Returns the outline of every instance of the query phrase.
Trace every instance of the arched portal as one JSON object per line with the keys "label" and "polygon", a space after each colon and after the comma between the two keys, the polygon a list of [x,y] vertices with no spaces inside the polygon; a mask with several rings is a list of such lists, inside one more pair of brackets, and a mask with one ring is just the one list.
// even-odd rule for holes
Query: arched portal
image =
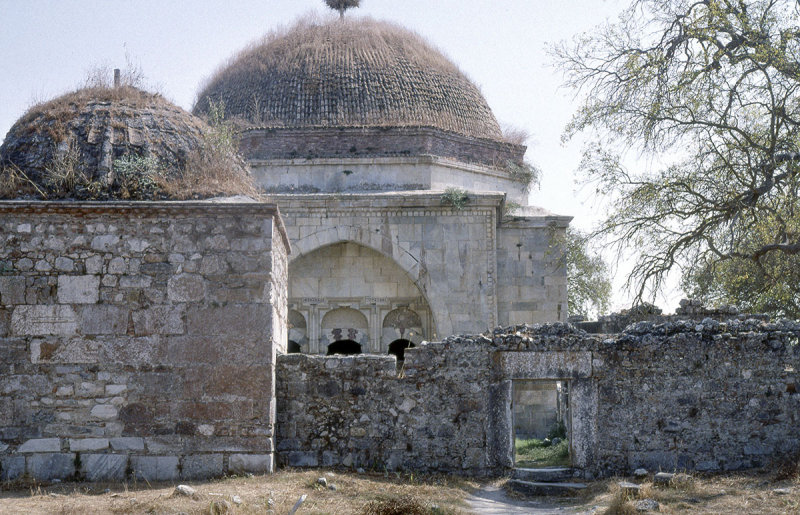
{"label": "arched portal", "polygon": [[362,346],[358,343],[352,340],[338,340],[327,346],[327,355],[356,355],[362,353]]}
{"label": "arched portal", "polygon": [[292,340],[288,341],[287,349],[287,353],[291,354],[292,353],[301,353],[302,351],[300,344]]}
{"label": "arched portal", "polygon": [[[391,258],[373,249],[357,243],[348,241],[320,247],[293,260],[289,267],[289,302],[295,310],[306,315],[306,334],[308,338],[308,352],[325,354],[329,344],[339,340],[350,339],[361,345],[363,352],[385,354],[391,341],[405,338],[417,344],[424,335],[432,332],[432,319],[431,310],[423,293],[403,268]],[[392,335],[384,334],[384,319],[401,306],[414,313],[413,319],[401,333],[392,328]]]}

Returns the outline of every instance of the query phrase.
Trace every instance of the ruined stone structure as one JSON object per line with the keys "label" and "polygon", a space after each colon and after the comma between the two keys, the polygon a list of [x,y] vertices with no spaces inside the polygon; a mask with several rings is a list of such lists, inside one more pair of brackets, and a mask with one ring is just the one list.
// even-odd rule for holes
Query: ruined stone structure
{"label": "ruined stone structure", "polygon": [[[476,87],[455,66],[416,35],[389,23],[348,19],[301,23],[250,48],[217,74],[201,94],[195,112],[201,115],[222,102],[241,130],[241,149],[265,198],[238,202],[125,202],[113,162],[123,156],[154,157],[171,164],[168,171],[182,177],[185,155],[201,143],[204,125],[189,114],[141,92],[84,91],[32,109],[5,140],[0,163],[28,171],[40,196],[71,198],[72,202],[0,201],[0,481],[22,477],[99,480],[204,478],[228,473],[273,471],[274,464],[402,469],[483,475],[507,472],[514,464],[514,381],[559,382],[569,394],[556,398],[557,420],[566,421],[572,467],[585,476],[625,472],[637,467],[724,470],[755,466],[798,449],[800,324],[747,319],[690,321],[705,312],[684,306],[681,316],[664,321],[647,312],[648,319],[617,334],[591,335],[564,324],[567,296],[563,236],[570,219],[526,205],[529,171],[523,160],[525,147],[504,140],[496,120]],[[65,158],[88,179],[81,190],[54,183],[51,164]],[[504,212],[509,200],[523,204],[513,217]],[[107,202],[74,202],[86,197],[112,199]],[[501,324],[510,328],[479,334]]]}
{"label": "ruined stone structure", "polygon": [[483,335],[453,337],[406,351],[402,374],[396,371],[392,357],[364,356],[347,357],[279,356],[277,362],[278,406],[276,438],[279,462],[293,466],[343,466],[454,472],[478,475],[506,473],[513,466],[512,393],[514,381],[562,381],[569,385],[571,463],[583,477],[627,473],[635,469],[720,471],[762,466],[800,450],[798,375],[800,368],[800,322],[768,323],[753,319],[718,322],[708,319],[701,321],[643,322],[615,335],[591,335],[562,324],[514,327]]}
{"label": "ruined stone structure", "polygon": [[85,203],[1,202],[0,211],[0,480],[13,479],[25,474],[42,479],[79,477],[90,480],[121,480],[131,476],[149,480],[219,476],[226,472],[268,472],[273,469],[274,375],[275,355],[286,350],[286,281],[288,242],[275,205],[259,204],[159,203]]}

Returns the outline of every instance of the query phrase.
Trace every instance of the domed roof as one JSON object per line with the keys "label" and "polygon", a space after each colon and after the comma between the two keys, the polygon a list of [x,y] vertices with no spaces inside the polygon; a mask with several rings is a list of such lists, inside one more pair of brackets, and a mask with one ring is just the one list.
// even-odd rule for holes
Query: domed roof
{"label": "domed roof", "polygon": [[[0,163],[2,167],[0,197],[16,197],[30,194],[45,198],[68,198],[91,199],[122,198],[140,199],[173,197],[158,182],[183,179],[188,165],[194,166],[203,159],[204,134],[209,128],[201,119],[172,104],[161,96],[129,86],[114,87],[88,87],[69,93],[33,107],[13,125],[0,148]],[[247,174],[242,163],[232,174]],[[191,196],[193,191],[180,191],[175,196],[184,197]]]}
{"label": "domed roof", "polygon": [[194,112],[201,115],[209,110],[209,101],[222,102],[227,116],[242,118],[260,127],[428,126],[455,132],[470,137],[500,140],[502,135],[499,125],[479,90],[455,65],[418,35],[397,25],[368,18],[337,19],[328,21],[302,20],[288,30],[266,36],[264,40],[241,52],[213,76],[198,97]]}

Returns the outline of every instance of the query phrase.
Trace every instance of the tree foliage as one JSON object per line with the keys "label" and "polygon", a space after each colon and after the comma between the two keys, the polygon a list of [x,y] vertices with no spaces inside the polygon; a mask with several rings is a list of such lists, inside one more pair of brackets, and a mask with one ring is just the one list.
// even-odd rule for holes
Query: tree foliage
{"label": "tree foliage", "polygon": [[360,3],[360,0],[325,0],[326,5],[331,8],[339,12],[341,18],[344,16],[344,12],[349,8],[358,7]]}
{"label": "tree foliage", "polygon": [[611,285],[608,266],[599,253],[592,249],[589,236],[575,229],[569,228],[566,234],[566,250],[568,293],[568,314],[587,316],[591,314],[599,315],[607,312],[611,294]]}
{"label": "tree foliage", "polygon": [[[609,199],[609,214],[597,231],[624,249],[633,249],[638,256],[629,280],[639,298],[658,289],[669,271],[677,268],[687,278],[706,281],[725,270],[751,274],[755,285],[768,277],[797,292],[797,281],[776,273],[800,257],[800,206],[797,199],[800,175],[800,17],[797,0],[635,0],[616,22],[554,49],[569,84],[583,93],[585,99],[565,132],[565,139],[589,129],[594,141],[586,147],[581,165],[586,180]],[[627,148],[638,149],[645,161],[665,163],[662,167],[631,171],[621,164]],[[738,301],[748,298],[748,292],[737,287],[723,289]]]}

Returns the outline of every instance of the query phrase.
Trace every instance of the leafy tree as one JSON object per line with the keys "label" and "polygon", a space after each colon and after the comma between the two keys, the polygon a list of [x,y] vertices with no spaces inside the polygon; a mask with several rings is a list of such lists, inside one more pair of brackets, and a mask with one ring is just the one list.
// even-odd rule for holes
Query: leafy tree
{"label": "leafy tree", "polygon": [[359,6],[361,0],[325,0],[326,5],[332,9],[336,10],[340,13],[340,18],[343,18],[344,13],[347,9]]}
{"label": "leafy tree", "polygon": [[[702,262],[683,278],[683,288],[693,298],[701,299],[707,304],[727,304],[736,305],[742,311],[754,313],[768,313],[778,317],[785,317],[800,319],[800,255],[788,255],[776,252],[767,254],[757,261],[740,259]],[[776,229],[768,220],[763,220],[747,238],[759,241],[768,241]]]}
{"label": "leafy tree", "polygon": [[568,312],[570,316],[575,315],[604,314],[608,309],[611,292],[611,285],[608,266],[599,253],[591,248],[589,236],[569,227],[566,234],[566,253],[568,288]]}
{"label": "leafy tree", "polygon": [[[689,284],[711,296],[748,302],[751,288],[760,284],[765,296],[780,291],[798,290],[796,277],[779,273],[800,259],[800,152],[800,9],[796,0],[634,0],[617,21],[554,49],[568,83],[586,96],[565,132],[565,139],[591,128],[593,142],[586,147],[581,165],[584,178],[609,200],[609,214],[595,234],[606,236],[622,251],[632,249],[638,256],[629,280],[640,301],[645,294],[655,293],[670,270],[682,271]],[[666,164],[653,170],[630,170],[621,164],[626,149],[637,149],[647,161]],[[715,277],[731,281],[738,286],[714,286]],[[748,275],[750,282],[737,279]],[[767,281],[779,282],[768,288]]]}

